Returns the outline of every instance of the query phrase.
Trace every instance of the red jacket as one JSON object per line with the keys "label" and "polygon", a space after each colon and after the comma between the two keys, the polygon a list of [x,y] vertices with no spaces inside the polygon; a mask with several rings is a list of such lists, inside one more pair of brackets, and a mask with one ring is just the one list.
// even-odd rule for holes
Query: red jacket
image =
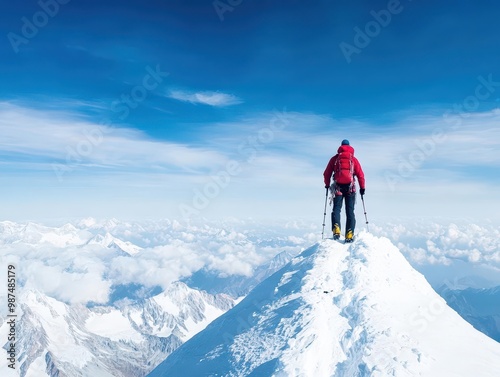
{"label": "red jacket", "polygon": [[[349,145],[341,145],[338,149],[337,154],[331,158],[324,172],[324,179],[325,187],[330,186],[332,175],[334,171],[335,164],[338,157],[338,153],[344,152],[348,152],[353,155],[354,173],[358,180],[361,189],[365,189],[365,180],[363,171],[359,162],[354,155],[354,149]],[[355,192],[356,190],[355,183],[350,191]]]}

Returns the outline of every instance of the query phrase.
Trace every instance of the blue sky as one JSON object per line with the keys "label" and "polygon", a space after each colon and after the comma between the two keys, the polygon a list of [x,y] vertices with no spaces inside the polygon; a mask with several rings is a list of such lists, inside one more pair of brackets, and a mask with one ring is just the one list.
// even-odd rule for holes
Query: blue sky
{"label": "blue sky", "polygon": [[[497,220],[500,197],[495,191],[499,166],[500,46],[499,5],[493,1],[284,1],[121,1],[30,1],[5,4],[0,15],[0,55],[0,174],[2,218],[19,220],[93,216],[128,218],[186,217],[186,211],[197,217],[320,217],[324,196],[321,172],[343,138],[350,138],[367,176],[367,203],[374,221],[399,217],[461,218],[472,221]],[[347,44],[355,53],[345,55]]]}

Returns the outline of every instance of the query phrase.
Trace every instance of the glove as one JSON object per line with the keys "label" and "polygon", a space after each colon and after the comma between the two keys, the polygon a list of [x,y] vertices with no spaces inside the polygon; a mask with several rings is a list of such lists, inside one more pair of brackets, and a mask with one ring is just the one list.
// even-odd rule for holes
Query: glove
{"label": "glove", "polygon": [[331,187],[329,185],[325,185],[325,189],[329,189]]}
{"label": "glove", "polygon": [[360,194],[362,197],[365,193],[365,188],[361,188],[360,190]]}

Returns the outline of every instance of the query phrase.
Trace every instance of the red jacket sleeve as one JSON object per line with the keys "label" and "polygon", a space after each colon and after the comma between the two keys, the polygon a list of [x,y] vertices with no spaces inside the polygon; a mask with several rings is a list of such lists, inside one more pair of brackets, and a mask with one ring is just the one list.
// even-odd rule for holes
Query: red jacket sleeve
{"label": "red jacket sleeve", "polygon": [[361,189],[365,189],[365,180],[364,173],[359,162],[355,157],[354,160],[354,174],[356,175]]}
{"label": "red jacket sleeve", "polygon": [[336,158],[337,154],[330,159],[330,160],[323,174],[324,178],[325,187],[328,186],[330,186],[332,174],[333,174],[335,163]]}

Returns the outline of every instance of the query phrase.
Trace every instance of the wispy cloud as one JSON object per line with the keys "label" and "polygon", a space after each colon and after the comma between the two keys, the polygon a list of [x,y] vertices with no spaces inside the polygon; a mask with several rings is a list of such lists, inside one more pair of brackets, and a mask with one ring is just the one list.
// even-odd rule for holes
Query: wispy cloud
{"label": "wispy cloud", "polygon": [[195,104],[203,104],[216,107],[222,107],[239,104],[243,102],[240,98],[231,94],[221,93],[222,92],[209,91],[193,92],[182,90],[172,90],[168,93],[168,97],[174,99],[181,101],[188,102]]}
{"label": "wispy cloud", "polygon": [[[440,114],[413,116],[406,114],[379,133],[371,123],[351,120],[335,119],[329,115],[288,111],[251,114],[229,121],[203,125],[191,144],[152,138],[145,132],[135,128],[100,125],[67,111],[44,111],[8,103],[0,103],[0,160],[5,176],[10,175],[10,187],[15,195],[16,187],[32,186],[35,179],[34,171],[49,172],[52,179],[39,189],[51,190],[56,177],[52,172],[54,164],[65,174],[67,168],[74,173],[67,182],[79,187],[114,188],[134,199],[125,201],[112,197],[98,214],[114,216],[116,211],[124,215],[130,211],[135,216],[155,216],[160,212],[176,218],[180,202],[190,204],[206,190],[211,199],[201,215],[219,217],[234,213],[235,205],[247,216],[269,218],[278,213],[283,217],[300,215],[313,219],[323,187],[322,174],[328,160],[336,151],[342,139],[350,139],[366,174],[368,210],[375,216],[397,217],[403,208],[407,216],[466,216],[463,207],[463,193],[487,192],[500,179],[492,173],[499,165],[500,136],[497,125],[500,115],[499,111],[469,114],[455,130]],[[497,196],[480,196],[476,198],[474,216],[481,218],[498,219],[493,210],[499,203]],[[225,172],[228,162],[238,162],[241,173],[231,175],[230,182],[213,186],[219,172]],[[95,196],[90,191],[81,193],[78,216],[93,215],[83,203],[92,203]],[[39,199],[39,203],[56,208],[49,200]],[[141,202],[141,210],[131,204]],[[294,207],[288,204],[294,199]]]}
{"label": "wispy cloud", "polygon": [[217,151],[170,141],[151,139],[142,130],[94,123],[67,112],[37,110],[27,107],[22,107],[8,103],[0,103],[0,153],[4,154],[8,160],[15,160],[45,162],[47,166],[55,163],[69,167],[85,166],[130,169],[141,168],[147,170],[155,168],[177,171],[199,171],[225,162],[226,158]]}

